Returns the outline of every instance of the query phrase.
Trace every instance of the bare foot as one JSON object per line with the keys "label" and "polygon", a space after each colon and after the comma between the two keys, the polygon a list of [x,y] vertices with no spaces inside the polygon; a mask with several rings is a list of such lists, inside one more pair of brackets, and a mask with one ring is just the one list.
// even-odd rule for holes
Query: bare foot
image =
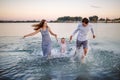
{"label": "bare foot", "polygon": [[82,55],[81,60],[82,63],[84,63],[84,57],[86,56]]}
{"label": "bare foot", "polygon": [[48,54],[47,59],[51,59],[51,55],[49,55]]}
{"label": "bare foot", "polygon": [[81,59],[82,64],[85,62],[83,61],[85,60]]}

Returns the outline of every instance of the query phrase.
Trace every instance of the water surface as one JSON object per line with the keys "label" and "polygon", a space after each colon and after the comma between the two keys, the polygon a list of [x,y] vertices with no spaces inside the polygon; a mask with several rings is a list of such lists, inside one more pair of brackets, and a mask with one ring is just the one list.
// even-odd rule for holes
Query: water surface
{"label": "water surface", "polygon": [[[119,35],[120,31],[120,24],[93,24],[97,38],[93,41],[90,34],[89,39],[89,52],[85,60],[85,64],[81,64],[81,62],[77,59],[76,58],[73,62],[71,59],[71,55],[74,54],[75,46],[75,37],[70,45],[69,43],[66,55],[61,57],[56,55],[60,55],[59,48],[60,48],[58,44],[52,36],[52,42],[53,46],[52,53],[53,58],[52,58],[48,60],[42,57],[41,44],[41,39],[40,34],[37,35],[33,37],[31,37],[24,39],[21,38],[23,34],[29,33],[29,32],[33,31],[31,27],[32,23],[9,23],[5,24],[3,23],[1,24],[0,25],[0,36],[1,34],[0,41],[0,80],[119,80],[120,78],[120,52],[119,47],[120,49],[120,44],[119,39],[120,41]],[[65,37],[68,42],[68,38],[75,28],[76,28],[77,24],[75,23],[49,23],[49,26],[50,24],[52,30],[59,35],[59,38],[64,37]],[[82,54],[81,52],[78,54]]]}

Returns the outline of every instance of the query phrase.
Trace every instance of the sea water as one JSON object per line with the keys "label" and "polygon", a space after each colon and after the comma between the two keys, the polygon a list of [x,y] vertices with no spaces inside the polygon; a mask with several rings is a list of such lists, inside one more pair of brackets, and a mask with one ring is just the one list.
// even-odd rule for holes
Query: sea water
{"label": "sea water", "polygon": [[[0,80],[119,80],[120,78],[120,36],[119,38],[120,30],[120,24],[116,24],[112,23],[113,24],[108,24],[102,23],[92,24],[95,31],[96,36],[96,40],[91,38],[93,36],[89,35],[89,51],[85,59],[85,63],[83,64],[81,63],[79,59],[71,60],[71,58],[74,54],[75,50],[76,38],[74,37],[71,43],[68,42],[69,41],[69,37],[76,28],[78,24],[76,23],[50,23],[48,24],[54,33],[58,34],[58,38],[65,37],[67,42],[67,49],[66,53],[64,53],[61,57],[60,48],[60,47],[56,40],[51,35],[52,43],[52,50],[51,57],[50,59],[46,59],[42,57],[41,40],[41,35],[39,34],[33,37],[29,37],[24,39],[22,39],[22,35],[26,34],[34,30],[29,26],[35,23],[0,23],[0,74]],[[82,54],[81,50],[78,54]],[[79,55],[78,58],[80,58]]]}

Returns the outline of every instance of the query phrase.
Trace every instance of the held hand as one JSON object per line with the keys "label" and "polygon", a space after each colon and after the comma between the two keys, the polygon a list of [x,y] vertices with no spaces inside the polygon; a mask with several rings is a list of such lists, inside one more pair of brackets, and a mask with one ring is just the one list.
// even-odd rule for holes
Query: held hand
{"label": "held hand", "polygon": [[95,37],[97,36],[93,35],[93,39],[97,38]]}
{"label": "held hand", "polygon": [[70,36],[70,38],[69,42],[71,42],[72,38],[72,36]]}
{"label": "held hand", "polygon": [[55,37],[58,42],[57,35],[58,34],[55,34]]}
{"label": "held hand", "polygon": [[26,36],[21,37],[24,39]]}

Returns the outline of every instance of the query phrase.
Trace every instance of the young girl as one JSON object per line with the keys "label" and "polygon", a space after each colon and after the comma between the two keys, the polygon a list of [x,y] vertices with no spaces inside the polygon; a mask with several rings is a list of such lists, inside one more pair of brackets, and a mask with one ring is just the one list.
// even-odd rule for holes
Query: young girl
{"label": "young girl", "polygon": [[36,31],[26,35],[25,34],[23,38],[30,36],[32,36],[40,32],[41,32],[42,38],[42,46],[43,56],[45,57],[49,57],[51,54],[51,39],[49,33],[55,37],[57,40],[57,35],[52,32],[50,28],[50,27],[47,26],[47,24],[46,20],[43,19],[39,24],[36,24],[32,26],[36,28],[33,29]]}
{"label": "young girl", "polygon": [[66,49],[66,43],[65,38],[61,38],[60,42],[59,40],[58,42],[60,46],[60,51],[61,53],[65,53]]}

